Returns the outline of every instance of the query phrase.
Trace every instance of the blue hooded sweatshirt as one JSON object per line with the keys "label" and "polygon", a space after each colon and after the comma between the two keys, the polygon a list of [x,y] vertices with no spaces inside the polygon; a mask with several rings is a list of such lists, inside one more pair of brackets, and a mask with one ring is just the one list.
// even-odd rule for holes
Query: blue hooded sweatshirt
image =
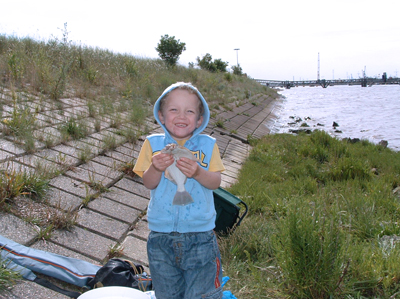
{"label": "blue hooded sweatshirt", "polygon": [[[177,187],[174,183],[167,179],[163,173],[160,181],[157,187],[151,191],[151,196],[148,211],[148,221],[150,230],[157,232],[162,232],[166,233],[175,232],[183,233],[194,232],[203,232],[211,230],[215,227],[216,210],[214,206],[213,191],[203,186],[192,178],[188,178],[185,184],[185,188],[193,198],[194,202],[185,206],[173,205],[172,203]],[[190,139],[185,142],[184,146],[194,153],[196,157],[200,160],[199,165],[205,169],[208,170],[213,150],[216,140],[208,135],[200,134],[207,126],[210,118],[210,112],[207,103],[199,91],[189,83],[178,82],[167,88],[155,103],[153,112],[155,118],[164,130],[165,134],[154,134],[147,137],[152,149],[153,154],[162,150],[168,144],[173,143],[177,143],[171,136],[167,129],[161,122],[158,115],[160,108],[160,101],[168,93],[180,86],[185,85],[189,87],[195,91],[202,102],[204,109],[203,120],[201,124],[193,133]]]}

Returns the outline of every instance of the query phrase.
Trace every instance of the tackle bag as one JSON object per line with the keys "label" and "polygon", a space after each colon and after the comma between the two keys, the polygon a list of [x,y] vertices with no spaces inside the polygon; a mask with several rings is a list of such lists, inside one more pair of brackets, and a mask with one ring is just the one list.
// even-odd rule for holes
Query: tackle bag
{"label": "tackle bag", "polygon": [[90,288],[96,288],[108,286],[118,286],[135,288],[144,292],[147,291],[152,290],[152,282],[151,277],[146,274],[142,265],[132,263],[131,261],[114,258],[108,261],[105,265],[98,270],[94,278],[87,283]]}
{"label": "tackle bag", "polygon": [[216,218],[214,231],[219,235],[226,235],[233,232],[240,224],[248,212],[248,208],[246,203],[237,197],[220,187],[213,191],[215,209],[217,214]]}
{"label": "tackle bag", "polygon": [[85,261],[52,253],[24,246],[0,235],[0,255],[2,260],[5,260],[5,266],[10,269],[17,271],[26,279],[37,283],[61,293],[74,298],[80,294],[76,292],[70,292],[59,288],[44,279],[38,278],[32,271],[46,275],[80,287],[86,286],[89,280],[94,277],[96,272],[102,267]]}

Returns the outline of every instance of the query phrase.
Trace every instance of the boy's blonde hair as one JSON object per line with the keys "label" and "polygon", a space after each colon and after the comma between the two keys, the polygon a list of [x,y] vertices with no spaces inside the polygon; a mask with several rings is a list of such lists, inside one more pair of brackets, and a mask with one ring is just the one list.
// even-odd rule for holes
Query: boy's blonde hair
{"label": "boy's blonde hair", "polygon": [[203,115],[204,113],[204,107],[202,101],[199,96],[195,87],[190,83],[186,83],[186,84],[179,85],[179,86],[165,94],[161,100],[160,101],[160,105],[159,109],[161,112],[162,114],[166,101],[170,95],[170,93],[174,91],[175,90],[185,90],[189,92],[191,94],[195,94],[199,101],[199,116]]}

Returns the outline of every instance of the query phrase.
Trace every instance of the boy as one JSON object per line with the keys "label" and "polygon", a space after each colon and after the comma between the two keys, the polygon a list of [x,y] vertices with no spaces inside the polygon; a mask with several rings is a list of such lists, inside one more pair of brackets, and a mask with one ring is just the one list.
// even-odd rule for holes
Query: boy
{"label": "boy", "polygon": [[[214,207],[213,190],[219,187],[221,180],[221,173],[224,169],[215,139],[207,135],[200,134],[207,126],[210,116],[208,105],[199,91],[189,83],[178,82],[167,88],[155,103],[153,112],[157,121],[164,130],[164,134],[154,134],[146,137],[133,171],[143,178],[144,185],[151,190],[150,202],[148,208],[148,220],[150,231],[147,246],[150,270],[157,299],[178,298],[194,299],[199,298],[222,298],[221,282],[222,278],[222,271],[220,255],[216,237],[214,232],[216,212]],[[186,158],[181,158],[176,162],[177,166],[187,178],[185,188],[193,198],[194,202],[183,206],[172,204],[175,193],[177,189],[176,185],[165,177],[164,173],[167,167],[174,163],[174,159],[171,155],[159,152],[169,143],[174,143],[185,147],[194,153],[200,162]]]}

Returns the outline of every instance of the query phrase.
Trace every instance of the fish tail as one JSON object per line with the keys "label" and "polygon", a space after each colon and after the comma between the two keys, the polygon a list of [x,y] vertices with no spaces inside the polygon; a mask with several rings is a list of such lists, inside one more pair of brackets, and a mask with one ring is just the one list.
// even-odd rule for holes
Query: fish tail
{"label": "fish tail", "polygon": [[177,191],[175,195],[173,201],[173,205],[181,205],[183,206],[194,202],[194,201],[191,196],[187,191]]}

